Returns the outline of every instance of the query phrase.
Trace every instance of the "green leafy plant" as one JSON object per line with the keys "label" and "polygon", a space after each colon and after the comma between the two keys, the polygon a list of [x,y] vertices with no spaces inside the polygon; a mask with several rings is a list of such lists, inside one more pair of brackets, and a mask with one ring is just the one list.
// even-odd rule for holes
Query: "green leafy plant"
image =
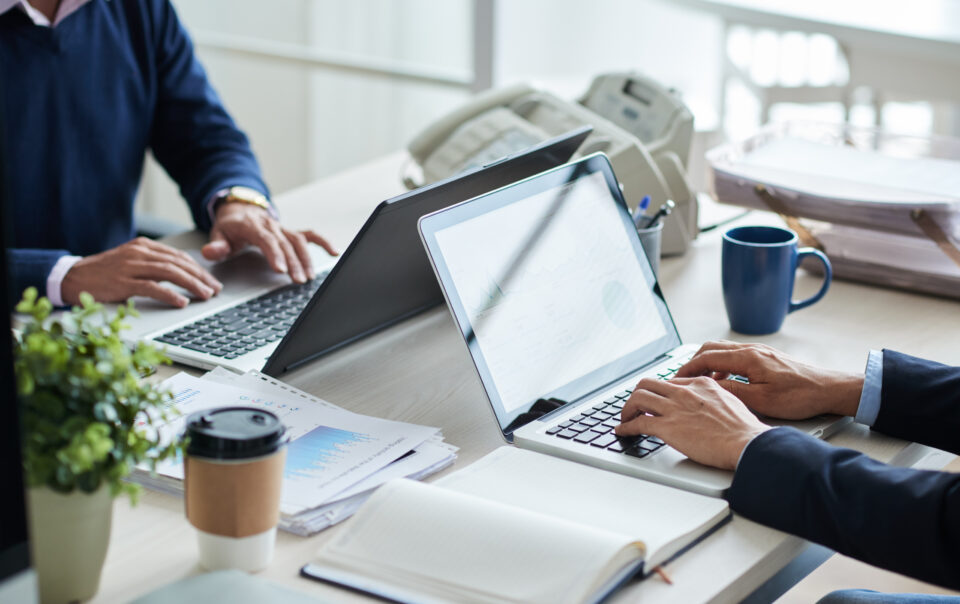
{"label": "green leafy plant", "polygon": [[17,387],[21,399],[24,436],[24,464],[28,486],[45,486],[62,493],[95,491],[106,482],[113,495],[128,493],[134,502],[140,486],[123,481],[136,465],[145,461],[153,464],[176,453],[177,443],[161,445],[155,427],[157,423],[168,419],[171,395],[142,380],[141,376],[160,363],[170,363],[166,355],[149,344],[141,343],[131,352],[119,336],[128,315],[137,315],[132,303],[120,306],[112,317],[88,293],[81,294],[81,305],[56,318],[50,318],[52,305],[47,298],[38,298],[36,288],[28,288],[15,310],[30,316],[14,344]]}

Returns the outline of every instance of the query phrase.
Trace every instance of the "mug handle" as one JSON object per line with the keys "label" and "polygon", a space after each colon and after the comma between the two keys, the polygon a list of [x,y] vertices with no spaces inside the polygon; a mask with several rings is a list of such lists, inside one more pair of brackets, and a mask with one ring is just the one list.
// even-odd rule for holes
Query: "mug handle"
{"label": "mug handle", "polygon": [[798,267],[804,257],[812,256],[818,258],[822,263],[824,267],[824,281],[819,291],[812,296],[804,300],[798,301],[791,301],[788,309],[788,313],[807,307],[817,302],[826,294],[832,279],[832,267],[828,258],[823,252],[814,248],[802,248],[798,250],[797,263]]}

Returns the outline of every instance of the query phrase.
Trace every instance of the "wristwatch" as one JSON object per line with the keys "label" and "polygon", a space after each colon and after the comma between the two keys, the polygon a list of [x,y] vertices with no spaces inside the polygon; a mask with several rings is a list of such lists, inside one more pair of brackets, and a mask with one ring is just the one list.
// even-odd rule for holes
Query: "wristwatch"
{"label": "wristwatch", "polygon": [[214,202],[213,208],[214,214],[219,206],[224,203],[241,203],[258,206],[268,212],[272,212],[272,208],[266,196],[252,188],[241,186],[233,186],[218,195]]}

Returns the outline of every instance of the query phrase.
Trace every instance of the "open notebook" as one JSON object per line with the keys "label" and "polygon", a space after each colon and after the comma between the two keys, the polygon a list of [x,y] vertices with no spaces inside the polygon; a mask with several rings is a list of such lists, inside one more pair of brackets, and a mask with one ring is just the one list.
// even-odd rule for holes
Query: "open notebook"
{"label": "open notebook", "polygon": [[599,600],[637,574],[646,574],[694,543],[731,516],[726,501],[678,490],[515,447],[501,447],[477,462],[433,484],[393,481],[377,491],[335,539],[326,544],[302,572],[305,576],[338,584],[397,601],[520,602],[590,602]]}

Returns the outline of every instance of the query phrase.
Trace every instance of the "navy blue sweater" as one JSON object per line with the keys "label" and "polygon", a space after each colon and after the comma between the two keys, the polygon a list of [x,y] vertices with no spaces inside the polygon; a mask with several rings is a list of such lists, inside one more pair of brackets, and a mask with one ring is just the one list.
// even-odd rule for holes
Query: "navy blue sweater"
{"label": "navy blue sweater", "polygon": [[268,193],[247,139],[226,112],[194,54],[192,44],[168,0],[92,0],[52,29],[34,25],[18,7],[0,15],[0,77],[3,81],[7,185],[12,204],[6,215],[12,221],[13,245],[10,257],[14,296],[31,284],[45,293],[46,278],[56,261],[65,254],[88,255],[114,247],[134,237],[133,206],[147,148],[178,184],[199,229],[210,229],[206,203],[218,190],[231,185],[244,185]]}

